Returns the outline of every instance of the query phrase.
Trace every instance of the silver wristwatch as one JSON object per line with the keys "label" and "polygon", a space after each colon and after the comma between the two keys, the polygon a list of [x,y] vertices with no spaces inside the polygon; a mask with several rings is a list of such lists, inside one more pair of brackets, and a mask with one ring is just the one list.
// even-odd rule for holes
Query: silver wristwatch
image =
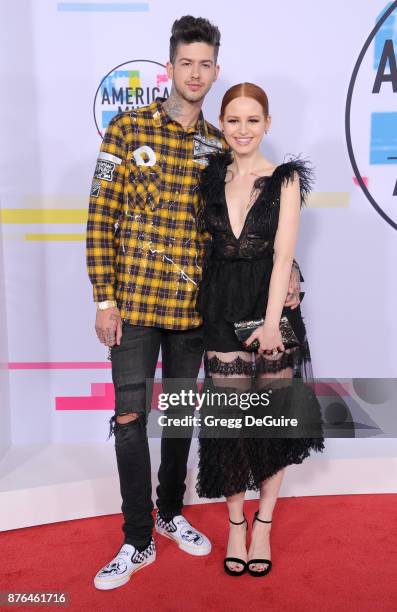
{"label": "silver wristwatch", "polygon": [[117,307],[117,305],[116,301],[112,300],[105,300],[107,301],[95,302],[98,311],[99,310],[106,310],[113,307]]}

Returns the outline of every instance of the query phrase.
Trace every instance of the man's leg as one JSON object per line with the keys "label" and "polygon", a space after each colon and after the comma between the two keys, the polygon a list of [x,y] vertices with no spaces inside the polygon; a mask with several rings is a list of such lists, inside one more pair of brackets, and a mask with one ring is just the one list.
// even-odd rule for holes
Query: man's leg
{"label": "man's leg", "polygon": [[152,500],[150,459],[146,427],[146,402],[149,398],[146,393],[146,379],[153,378],[158,358],[160,344],[161,332],[155,328],[134,326],[124,323],[121,344],[112,348],[111,354],[112,364],[112,375],[116,398],[115,414],[110,420],[111,428],[110,432],[115,434],[115,445],[122,500],[125,541],[114,558],[97,573],[94,579],[94,584],[97,589],[104,590],[114,589],[128,582],[134,572],[156,560],[155,544],[152,537],[153,521],[151,513],[153,508]]}
{"label": "man's leg", "polygon": [[121,344],[112,348],[112,375],[116,398],[115,414],[111,420],[115,438],[115,446],[120,483],[124,521],[123,529],[125,536],[125,543],[131,544],[139,550],[145,548],[150,540],[153,526],[152,511],[151,467],[146,427],[146,380],[154,377],[159,352],[161,333],[157,328],[143,327],[124,324]]}
{"label": "man's leg", "polygon": [[[183,496],[186,488],[185,481],[187,470],[187,461],[191,443],[191,434],[184,438],[167,437],[167,431],[164,427],[161,445],[161,462],[158,475],[159,483],[157,490],[157,505],[162,518],[167,519],[180,514],[183,506]],[[195,381],[198,375],[203,353],[203,344],[201,327],[185,331],[170,331],[163,334],[162,349],[163,379],[190,379]]]}

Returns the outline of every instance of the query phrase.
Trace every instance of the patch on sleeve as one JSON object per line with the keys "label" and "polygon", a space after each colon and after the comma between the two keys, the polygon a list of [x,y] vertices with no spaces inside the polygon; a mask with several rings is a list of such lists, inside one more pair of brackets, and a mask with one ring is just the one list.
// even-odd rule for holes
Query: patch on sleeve
{"label": "patch on sleeve", "polygon": [[94,176],[95,179],[104,180],[110,182],[113,180],[113,173],[117,163],[102,159],[98,159]]}
{"label": "patch on sleeve", "polygon": [[117,165],[122,163],[123,159],[116,156],[106,152],[101,151],[98,156],[98,160],[103,160],[111,162],[117,164]]}
{"label": "patch on sleeve", "polygon": [[200,134],[194,135],[193,148],[193,160],[204,165],[208,164],[207,156],[212,153],[216,152],[223,149],[222,142],[215,138],[208,138]]}
{"label": "patch on sleeve", "polygon": [[99,180],[95,180],[95,178],[92,182],[91,191],[91,196],[96,197],[98,197],[100,192],[100,187],[101,185]]}

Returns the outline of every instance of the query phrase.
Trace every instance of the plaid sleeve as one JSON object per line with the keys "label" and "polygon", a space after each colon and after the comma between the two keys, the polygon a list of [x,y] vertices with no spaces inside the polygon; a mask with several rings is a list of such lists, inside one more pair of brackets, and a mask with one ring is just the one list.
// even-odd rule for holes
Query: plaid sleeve
{"label": "plaid sleeve", "polygon": [[299,275],[299,278],[300,282],[304,282],[304,279],[301,272],[300,267],[297,261],[294,258],[293,262],[292,266],[293,266]]}
{"label": "plaid sleeve", "polygon": [[95,301],[114,300],[116,250],[115,225],[122,211],[124,188],[126,148],[122,130],[116,116],[109,124],[101,146],[91,187],[86,237],[86,259],[88,274],[93,287],[93,296]]}

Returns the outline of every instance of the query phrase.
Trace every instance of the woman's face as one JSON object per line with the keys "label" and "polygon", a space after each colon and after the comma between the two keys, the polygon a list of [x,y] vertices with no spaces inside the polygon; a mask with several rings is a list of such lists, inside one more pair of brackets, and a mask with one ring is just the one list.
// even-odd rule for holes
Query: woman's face
{"label": "woman's face", "polygon": [[226,106],[224,115],[220,122],[223,130],[226,141],[233,151],[240,155],[248,155],[255,151],[260,145],[264,134],[267,130],[270,124],[270,117],[265,118],[264,112],[261,104],[254,99],[249,97],[238,97],[233,100]]}

